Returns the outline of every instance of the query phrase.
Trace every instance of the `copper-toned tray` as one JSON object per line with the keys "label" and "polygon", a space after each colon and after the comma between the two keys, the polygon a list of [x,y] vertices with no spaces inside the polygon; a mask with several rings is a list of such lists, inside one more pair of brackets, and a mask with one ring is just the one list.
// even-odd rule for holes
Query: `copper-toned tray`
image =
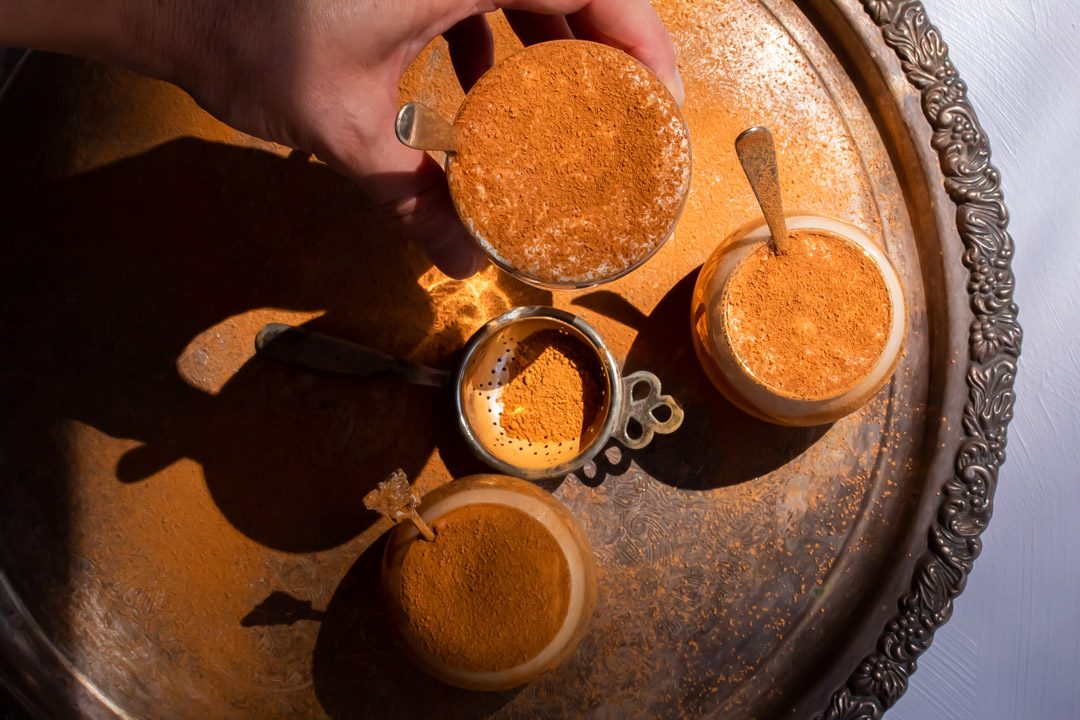
{"label": "copper-toned tray", "polygon": [[[694,188],[678,233],[645,268],[604,289],[552,297],[490,270],[463,284],[440,277],[353,186],[318,164],[233,132],[207,117],[174,88],[107,68],[45,55],[31,56],[0,104],[0,310],[0,663],[8,690],[36,714],[139,717],[670,717],[677,716],[874,718],[898,699],[937,626],[946,621],[978,550],[1004,448],[1019,342],[1004,206],[986,144],[943,43],[915,0],[658,2],[679,47],[695,153]],[[550,303],[580,313],[600,330],[629,370],[651,369],[687,410],[683,428],[637,453],[611,451],[598,466],[549,486],[583,522],[598,557],[602,598],[592,630],[569,662],[521,691],[490,695],[456,691],[418,674],[398,653],[375,598],[382,526],[359,499],[398,465],[426,489],[479,469],[455,434],[448,398],[431,389],[306,373],[253,358],[252,337],[268,320],[299,323],[444,368],[476,327],[515,304]],[[731,147],[736,132],[758,123],[775,130],[788,206],[846,218],[882,240],[906,282],[912,324],[906,354],[893,381],[867,407],[828,428],[786,429],[762,424],[734,410],[708,385],[694,358],[688,335],[689,296],[695,270],[726,233],[756,213]],[[411,69],[403,90],[450,113],[461,98],[438,44]],[[513,48],[505,32],[498,32],[500,53]]]}

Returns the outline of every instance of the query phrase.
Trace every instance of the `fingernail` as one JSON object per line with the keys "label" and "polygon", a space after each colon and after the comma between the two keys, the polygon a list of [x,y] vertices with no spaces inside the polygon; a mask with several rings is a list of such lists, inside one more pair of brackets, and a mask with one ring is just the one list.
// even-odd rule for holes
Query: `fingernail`
{"label": "fingernail", "polygon": [[680,108],[684,106],[686,98],[684,84],[677,66],[674,72],[674,86],[672,89],[673,96]]}

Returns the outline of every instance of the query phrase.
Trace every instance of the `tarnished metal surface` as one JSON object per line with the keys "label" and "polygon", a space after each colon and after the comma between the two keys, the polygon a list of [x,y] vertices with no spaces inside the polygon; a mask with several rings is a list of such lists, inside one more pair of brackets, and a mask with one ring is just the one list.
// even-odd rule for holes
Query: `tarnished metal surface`
{"label": "tarnished metal surface", "polygon": [[[18,631],[0,650],[25,695],[45,711],[67,704],[90,716],[215,717],[332,716],[636,716],[717,714],[724,717],[809,716],[821,710],[869,652],[907,585],[962,439],[969,321],[961,243],[941,203],[941,175],[910,110],[920,105],[899,69],[866,58],[890,50],[856,3],[659,2],[679,47],[695,150],[694,187],[677,234],[645,268],[599,291],[551,296],[489,270],[467,283],[442,279],[355,188],[318,164],[235,133],[205,116],[177,90],[117,71],[36,55],[0,109],[0,305],[6,330],[0,350],[0,553],[4,580],[0,618]],[[382,521],[362,507],[361,497],[397,466],[428,488],[478,469],[455,433],[448,398],[435,389],[301,372],[253,357],[253,336],[267,321],[300,324],[445,369],[473,330],[510,306],[550,302],[581,314],[600,331],[628,371],[652,370],[686,409],[683,428],[640,452],[610,451],[596,467],[550,486],[581,521],[597,553],[601,598],[593,629],[568,663],[516,693],[479,696],[448,688],[415,673],[395,648],[376,600]],[[906,354],[892,383],[861,411],[825,429],[771,427],[738,413],[713,390],[694,359],[687,318],[694,271],[721,238],[756,211],[731,145],[739,131],[757,123],[773,128],[788,205],[850,220],[884,242],[906,284],[912,325]],[[460,98],[440,45],[423,55],[405,82],[405,94],[450,115]],[[36,677],[48,692],[35,692],[25,677]],[[500,53],[512,46],[500,31]]]}

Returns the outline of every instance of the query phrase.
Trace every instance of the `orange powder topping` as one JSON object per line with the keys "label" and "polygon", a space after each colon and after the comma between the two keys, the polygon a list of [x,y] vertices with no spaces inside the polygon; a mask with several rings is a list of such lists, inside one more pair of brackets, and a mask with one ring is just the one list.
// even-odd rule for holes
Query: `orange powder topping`
{"label": "orange powder topping", "polygon": [[553,536],[541,523],[514,507],[492,504],[472,504],[454,510],[434,522],[435,542],[415,541],[406,552],[401,571],[402,606],[413,634],[428,653],[443,664],[464,670],[493,672],[513,668],[537,656],[551,641],[562,626],[569,607],[570,577],[567,559]]}
{"label": "orange powder topping", "polygon": [[459,151],[448,163],[448,178],[458,211],[466,225],[499,260],[534,280],[556,284],[586,284],[609,278],[646,259],[672,232],[689,187],[691,161],[688,134],[676,104],[660,81],[645,67],[625,53],[603,45],[580,41],[560,41],[535,45],[508,58],[483,76],[467,96],[455,121],[460,133]]}
{"label": "orange powder topping", "polygon": [[601,383],[602,370],[593,352],[575,338],[555,330],[545,330],[531,336],[521,343],[508,366],[509,378],[502,392],[503,413],[500,417],[500,425],[509,437],[535,444],[566,443],[580,444],[583,435],[595,419],[603,403],[605,391]]}
{"label": "orange powder topping", "polygon": [[883,276],[872,258],[856,244],[835,234],[816,229],[792,231],[786,253],[778,256],[765,243],[737,266],[722,296],[724,328],[734,354],[758,381],[781,395],[809,400],[826,399],[844,393],[866,377],[885,349],[892,318],[892,305]]}

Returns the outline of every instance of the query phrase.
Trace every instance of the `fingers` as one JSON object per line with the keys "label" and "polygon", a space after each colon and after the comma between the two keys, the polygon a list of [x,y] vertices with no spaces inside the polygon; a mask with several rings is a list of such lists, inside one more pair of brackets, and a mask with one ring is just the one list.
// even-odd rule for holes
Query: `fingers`
{"label": "fingers", "polygon": [[354,181],[395,218],[408,238],[417,243],[440,270],[451,277],[461,279],[471,276],[486,265],[486,258],[459,219],[450,196],[444,173],[437,163],[424,153],[401,146],[394,133],[394,114],[396,110],[396,87],[373,113],[368,105],[369,117],[355,117],[345,125],[328,129],[314,151],[319,158]]}
{"label": "fingers", "polygon": [[448,44],[450,59],[463,91],[468,92],[475,83],[494,63],[494,45],[491,30],[484,15],[472,15],[460,21],[442,34]]}
{"label": "fingers", "polygon": [[411,239],[419,245],[435,265],[445,274],[456,279],[464,279],[474,274],[488,263],[471,236],[461,222],[453,205],[442,169],[427,154],[422,154],[422,160],[407,188],[385,205]]}
{"label": "fingers", "polygon": [[685,101],[685,92],[677,69],[674,48],[668,31],[648,0],[492,0],[491,6],[513,11],[520,10],[551,15],[565,15],[567,23],[576,37],[605,43],[618,48],[633,56],[652,69],[665,84],[680,105]]}
{"label": "fingers", "polygon": [[504,14],[514,32],[524,45],[528,46],[548,41],[572,39],[573,35],[563,15],[547,15],[524,11],[506,10]]}

